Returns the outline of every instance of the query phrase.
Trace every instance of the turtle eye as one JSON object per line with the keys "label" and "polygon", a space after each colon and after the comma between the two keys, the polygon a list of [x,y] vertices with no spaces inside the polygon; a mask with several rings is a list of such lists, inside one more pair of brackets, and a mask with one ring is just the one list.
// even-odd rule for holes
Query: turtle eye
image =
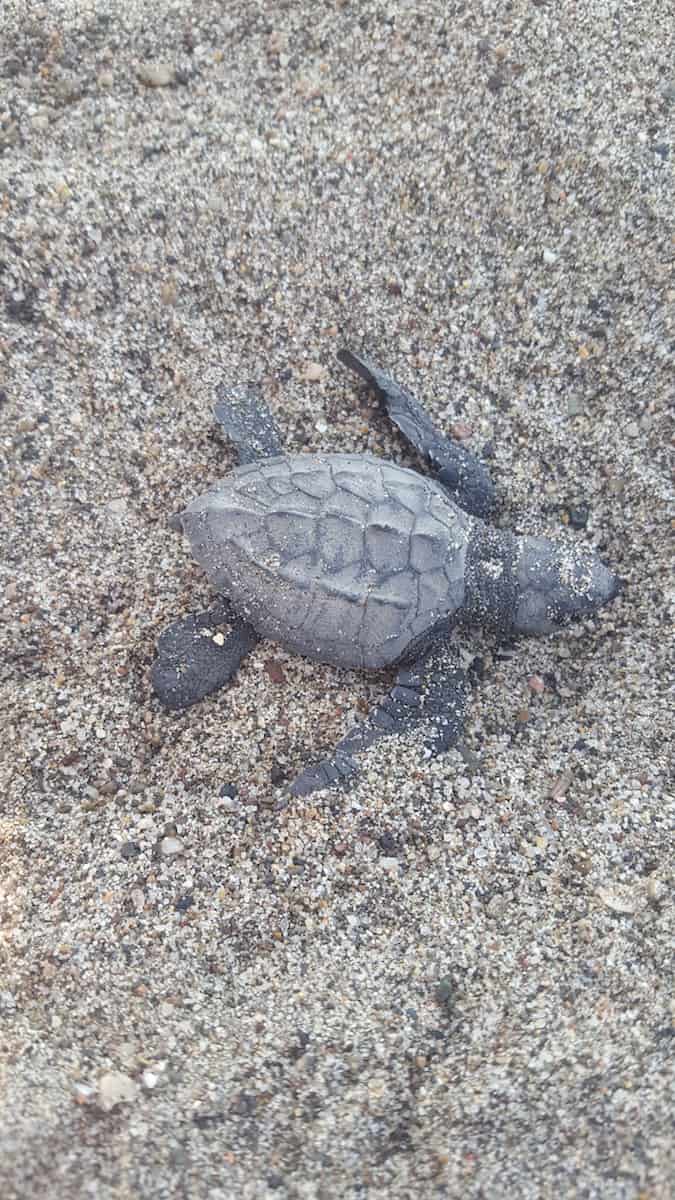
{"label": "turtle eye", "polygon": [[447,465],[442,468],[437,477],[441,484],[451,490],[456,490],[459,484],[459,472],[457,467],[453,465]]}

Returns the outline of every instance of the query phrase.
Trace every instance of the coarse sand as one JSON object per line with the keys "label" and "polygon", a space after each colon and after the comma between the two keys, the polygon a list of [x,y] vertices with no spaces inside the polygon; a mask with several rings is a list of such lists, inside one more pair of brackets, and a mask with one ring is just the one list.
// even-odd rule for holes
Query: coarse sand
{"label": "coarse sand", "polygon": [[[0,838],[0,1197],[4,1200],[207,1200],[340,1197],[667,1200],[675,1195],[673,938],[672,641],[673,417],[675,8],[671,0],[556,5],[545,0],[448,1],[0,0],[0,428],[2,443]],[[477,669],[464,742],[444,758],[429,761],[413,738],[385,741],[365,755],[358,786],[288,802],[288,780],[329,749],[391,682],[315,665],[260,643],[230,688],[183,714],[163,712],[148,686],[155,639],[173,618],[209,603],[208,586],[169,517],[235,461],[210,413],[218,381],[258,381],[291,450],[367,451],[417,465],[363,388],[334,361],[340,346],[366,350],[492,464],[503,526],[595,547],[627,583],[621,598],[594,618],[549,638],[498,646],[484,636],[462,638],[462,653]]]}

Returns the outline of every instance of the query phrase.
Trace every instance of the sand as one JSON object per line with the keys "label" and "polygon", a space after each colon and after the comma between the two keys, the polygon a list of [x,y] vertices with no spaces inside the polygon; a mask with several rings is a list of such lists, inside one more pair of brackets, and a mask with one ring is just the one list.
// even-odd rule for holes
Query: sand
{"label": "sand", "polygon": [[[560,6],[539,2],[338,4],[103,0],[3,3],[0,45],[0,428],[2,439],[0,838],[0,1193],[3,1198],[121,1198],[544,1197],[663,1200],[674,1194],[672,703],[672,444],[674,7],[669,0]],[[242,665],[236,685],[182,715],[163,712],[148,685],[155,640],[172,618],[209,603],[209,588],[169,517],[235,461],[210,415],[217,382],[257,380],[292,450],[370,451],[415,466],[416,459],[334,357],[340,346],[365,349],[492,464],[503,526],[594,546],[627,583],[622,597],[596,617],[548,638],[498,646],[481,634],[461,640],[466,663],[481,659],[461,747],[431,761],[412,737],[383,743],[366,754],[358,786],[288,802],[288,780],[324,754],[391,682],[314,665],[263,642]]]}

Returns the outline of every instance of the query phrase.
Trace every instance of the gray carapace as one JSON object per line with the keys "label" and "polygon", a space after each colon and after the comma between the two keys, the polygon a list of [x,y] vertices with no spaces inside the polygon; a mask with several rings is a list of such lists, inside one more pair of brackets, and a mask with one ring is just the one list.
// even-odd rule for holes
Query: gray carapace
{"label": "gray carapace", "polygon": [[290,788],[297,796],[350,779],[358,771],[355,755],[383,736],[420,729],[431,753],[440,753],[460,738],[468,687],[447,636],[460,623],[477,625],[502,634],[545,634],[567,620],[587,615],[617,595],[618,580],[591,551],[537,537],[518,537],[485,523],[495,504],[494,487],[484,464],[461,445],[438,432],[419,403],[366,357],[344,350],[337,357],[370,385],[392,420],[434,473],[429,477],[368,454],[284,454],[278,430],[257,389],[220,386],[214,414],[237,451],[240,465],[186,507],[178,519],[219,598],[210,610],[178,620],[160,637],[151,679],[157,695],[168,708],[185,708],[227,683],[258,639],[267,638],[307,657],[345,667],[372,670],[397,665],[396,683],[380,704],[338,744],[331,758],[304,770]]}

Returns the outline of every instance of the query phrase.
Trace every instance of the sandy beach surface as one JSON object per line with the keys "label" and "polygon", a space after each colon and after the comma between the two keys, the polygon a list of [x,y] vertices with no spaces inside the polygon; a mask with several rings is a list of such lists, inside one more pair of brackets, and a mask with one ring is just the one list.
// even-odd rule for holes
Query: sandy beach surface
{"label": "sandy beach surface", "polygon": [[[675,1195],[673,942],[672,620],[675,13],[672,0],[557,5],[540,0],[507,3],[196,0],[2,0],[0,39],[0,429],[2,452],[0,831],[0,1195],[3,1200],[250,1200],[351,1197],[666,1200]],[[334,359],[340,346],[366,350],[427,405],[437,424],[489,459],[499,491],[499,525],[594,547],[627,583],[623,595],[595,617],[546,639],[499,645],[480,632],[460,639],[476,680],[461,746],[432,761],[413,737],[385,741],[364,755],[358,786],[288,801],[288,781],[332,746],[392,681],[315,665],[262,642],[243,664],[233,686],[183,714],[162,711],[148,683],[156,638],[172,619],[209,603],[209,587],[169,517],[235,462],[210,413],[218,382],[258,381],[292,451],[364,451],[419,465],[366,392]]]}

